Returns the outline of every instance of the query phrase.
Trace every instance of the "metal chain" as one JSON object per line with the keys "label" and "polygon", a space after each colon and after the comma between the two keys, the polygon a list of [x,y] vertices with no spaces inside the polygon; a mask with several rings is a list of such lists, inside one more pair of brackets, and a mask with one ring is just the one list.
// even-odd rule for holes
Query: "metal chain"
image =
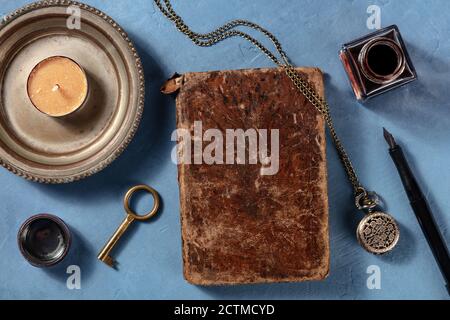
{"label": "metal chain", "polygon": [[[210,47],[226,39],[234,37],[239,37],[243,38],[251,43],[261,50],[267,57],[284,70],[294,85],[319,112],[323,115],[339,157],[343,165],[354,190],[355,195],[367,194],[366,190],[361,185],[348,155],[336,132],[328,103],[322,98],[317,93],[311,84],[306,80],[301,77],[289,60],[277,38],[267,30],[260,26],[252,22],[245,20],[233,20],[211,32],[204,34],[194,32],[187,26],[179,15],[174,10],[169,0],[163,0],[164,4],[159,0],[153,0],[162,13],[175,24],[176,28],[190,39],[196,45],[202,47]],[[278,58],[260,42],[248,34],[239,30],[234,29],[238,27],[247,27],[260,32],[270,39],[281,58]]]}

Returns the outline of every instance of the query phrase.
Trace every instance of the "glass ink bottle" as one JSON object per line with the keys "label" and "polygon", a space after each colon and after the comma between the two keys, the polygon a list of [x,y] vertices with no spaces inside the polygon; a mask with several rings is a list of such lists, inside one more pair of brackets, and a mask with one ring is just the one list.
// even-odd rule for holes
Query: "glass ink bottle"
{"label": "glass ink bottle", "polygon": [[342,48],[340,52],[340,57],[349,78],[352,87],[357,99],[363,101],[408,83],[417,79],[417,75],[407,51],[398,28],[395,24],[385,28],[346,44]]}

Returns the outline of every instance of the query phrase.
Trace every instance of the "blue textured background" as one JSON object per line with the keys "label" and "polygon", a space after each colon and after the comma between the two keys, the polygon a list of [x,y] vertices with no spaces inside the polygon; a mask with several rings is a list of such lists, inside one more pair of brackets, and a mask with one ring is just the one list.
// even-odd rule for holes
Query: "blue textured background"
{"label": "blue textured background", "polygon": [[[2,169],[0,173],[0,298],[18,298],[105,299],[116,298],[161,299],[234,298],[333,299],[382,299],[403,298],[448,299],[441,275],[410,208],[382,137],[382,126],[387,127],[404,144],[444,235],[449,241],[450,211],[449,183],[450,93],[450,42],[447,37],[450,23],[444,12],[450,12],[450,1],[354,1],[218,0],[174,1],[175,8],[195,30],[206,31],[232,18],[243,18],[262,24],[277,35],[295,64],[320,67],[326,74],[326,87],[337,129],[350,154],[363,183],[383,196],[389,210],[401,225],[402,236],[399,246],[391,255],[380,257],[373,256],[360,249],[354,235],[355,226],[361,215],[353,209],[350,187],[332,145],[328,143],[331,254],[331,275],[325,282],[206,288],[190,286],[183,280],[176,166],[169,160],[173,144],[169,138],[175,125],[174,100],[158,93],[160,85],[174,72],[199,71],[273,66],[266,58],[249,44],[240,40],[232,40],[209,49],[196,48],[164,18],[150,0],[124,1],[89,0],[88,3],[106,12],[124,27],[136,44],[143,59],[147,83],[146,107],[142,124],[134,141],[122,156],[103,172],[82,182],[59,186],[46,186],[27,182]],[[375,99],[362,106],[355,101],[337,53],[343,43],[368,33],[366,8],[372,3],[382,8],[382,25],[398,24],[419,75],[419,81]],[[75,244],[69,258],[56,268],[48,270],[35,269],[26,263],[17,249],[16,234],[20,224],[28,217],[39,212],[49,212],[61,216],[75,232]],[[158,189],[164,202],[160,217],[151,224],[137,224],[115,253],[121,267],[120,271],[114,271],[96,260],[96,255],[123,218],[122,198],[127,188],[137,183],[147,183]],[[82,290],[67,290],[65,269],[70,264],[80,265],[82,272]],[[379,265],[382,273],[382,290],[369,290],[366,286],[368,265]],[[0,0],[0,14],[5,14],[26,3],[22,0]],[[143,200],[136,205],[142,210],[146,208]]]}

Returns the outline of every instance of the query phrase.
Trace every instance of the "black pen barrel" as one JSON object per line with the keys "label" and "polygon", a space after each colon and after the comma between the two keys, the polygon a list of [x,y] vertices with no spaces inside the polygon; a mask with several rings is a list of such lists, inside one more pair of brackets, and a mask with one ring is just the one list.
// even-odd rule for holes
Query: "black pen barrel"
{"label": "black pen barrel", "polygon": [[411,170],[402,150],[400,146],[396,146],[395,148],[390,149],[390,154],[396,166],[401,179],[408,197],[411,202],[420,199],[424,197],[422,192]]}
{"label": "black pen barrel", "polygon": [[450,285],[450,258],[449,253],[441,233],[438,228],[434,218],[428,205],[425,199],[423,198],[410,203],[421,227],[435,258],[437,261],[448,286]]}
{"label": "black pen barrel", "polygon": [[416,216],[422,230],[443,275],[450,293],[450,256],[444,240],[440,231],[437,225],[427,202],[410,168],[402,150],[398,145],[394,148],[390,149],[390,154],[397,168],[412,208]]}

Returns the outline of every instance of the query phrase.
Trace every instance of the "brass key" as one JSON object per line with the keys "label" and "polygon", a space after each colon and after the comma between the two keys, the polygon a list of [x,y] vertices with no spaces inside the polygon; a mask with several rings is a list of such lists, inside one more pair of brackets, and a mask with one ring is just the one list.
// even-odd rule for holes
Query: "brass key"
{"label": "brass key", "polygon": [[[124,208],[126,212],[126,217],[114,234],[101,251],[97,258],[109,266],[114,268],[117,262],[109,255],[115,245],[130,225],[134,220],[140,221],[144,221],[149,219],[156,215],[159,208],[160,202],[159,196],[156,190],[146,185],[139,185],[130,189],[126,194],[124,198]],[[139,215],[133,212],[130,207],[130,199],[136,192],[141,190],[146,191],[152,194],[154,200],[154,204],[152,210],[145,215]]]}

